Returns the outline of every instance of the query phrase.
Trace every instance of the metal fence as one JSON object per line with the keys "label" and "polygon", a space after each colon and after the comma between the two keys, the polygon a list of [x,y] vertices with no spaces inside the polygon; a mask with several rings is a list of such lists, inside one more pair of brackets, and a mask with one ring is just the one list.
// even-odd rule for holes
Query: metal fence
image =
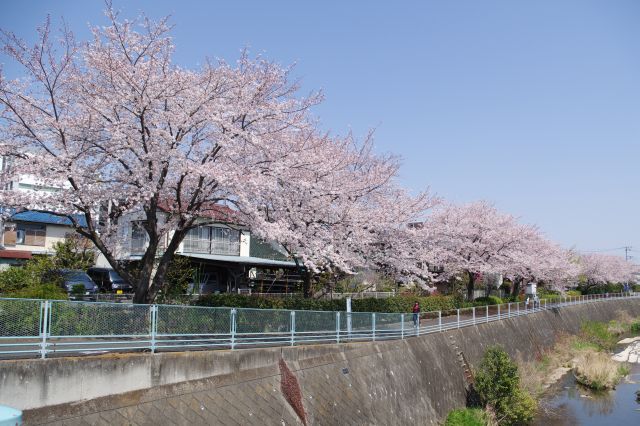
{"label": "metal fence", "polygon": [[48,357],[72,354],[77,355],[113,352],[146,351],[151,352],[205,349],[235,349],[240,348],[397,339],[471,326],[571,305],[612,301],[640,297],[640,293],[616,293],[610,294],[562,297],[536,302],[525,302],[421,313],[380,313],[253,309],[221,307],[217,308],[167,305],[142,305],[72,301],[58,301],[0,298],[0,358]]}

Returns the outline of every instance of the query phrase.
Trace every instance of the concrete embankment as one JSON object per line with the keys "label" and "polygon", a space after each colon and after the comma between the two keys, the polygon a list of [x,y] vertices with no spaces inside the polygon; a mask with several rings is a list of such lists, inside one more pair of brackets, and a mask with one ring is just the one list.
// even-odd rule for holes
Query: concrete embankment
{"label": "concrete embankment", "polygon": [[178,353],[113,355],[39,360],[0,361],[0,403],[25,410],[25,424],[80,425],[110,425],[177,424],[181,425],[290,424],[324,425],[335,424],[438,424],[450,410],[465,405],[467,364],[476,365],[487,346],[500,344],[513,356],[519,354],[526,359],[535,356],[551,346],[558,334],[578,332],[584,320],[609,321],[623,313],[640,317],[640,299],[610,301],[567,307],[451,331],[395,341],[276,348]]}

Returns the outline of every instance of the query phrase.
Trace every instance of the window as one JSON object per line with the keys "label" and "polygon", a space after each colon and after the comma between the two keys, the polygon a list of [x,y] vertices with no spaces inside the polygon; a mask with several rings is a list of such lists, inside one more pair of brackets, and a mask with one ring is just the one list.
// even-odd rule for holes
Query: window
{"label": "window", "polygon": [[6,227],[5,232],[4,241],[5,245],[16,245],[45,246],[46,234],[46,225],[26,224],[17,224],[15,228]]}
{"label": "window", "polygon": [[131,238],[131,254],[143,254],[146,250],[147,245],[148,241],[148,235],[144,227],[142,222],[137,221],[131,223],[132,227]]}
{"label": "window", "polygon": [[15,226],[5,226],[4,231],[4,240],[3,242],[5,246],[15,246],[17,241],[17,231]]}
{"label": "window", "polygon": [[227,228],[211,228],[212,233],[211,254],[234,255],[240,255],[240,231]]}
{"label": "window", "polygon": [[188,231],[188,232],[184,239],[184,251],[194,253],[210,253],[210,227],[206,226],[199,226],[201,227],[194,228]]}
{"label": "window", "polygon": [[204,226],[200,226],[189,231],[184,239],[184,251],[192,253],[205,253],[225,255],[240,255],[240,231],[227,228]]}
{"label": "window", "polygon": [[13,157],[7,156],[3,156],[1,160],[2,167],[1,167],[0,171],[5,172],[9,172],[12,167],[14,161]]}

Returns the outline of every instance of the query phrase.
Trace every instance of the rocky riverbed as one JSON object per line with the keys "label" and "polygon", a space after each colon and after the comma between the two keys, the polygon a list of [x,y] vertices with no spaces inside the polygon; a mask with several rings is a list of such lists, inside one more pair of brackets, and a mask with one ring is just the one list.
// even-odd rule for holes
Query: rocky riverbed
{"label": "rocky riverbed", "polygon": [[621,340],[618,344],[621,345],[627,345],[624,350],[620,352],[613,355],[612,359],[619,362],[626,362],[634,364],[640,363],[640,337],[634,337]]}

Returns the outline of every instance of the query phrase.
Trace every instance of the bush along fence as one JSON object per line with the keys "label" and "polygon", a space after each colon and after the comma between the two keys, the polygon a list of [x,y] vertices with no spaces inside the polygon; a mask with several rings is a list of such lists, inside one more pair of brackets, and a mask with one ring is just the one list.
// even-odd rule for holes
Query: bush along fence
{"label": "bush along fence", "polygon": [[320,311],[162,305],[142,305],[23,299],[0,299],[0,356],[4,358],[44,357],[70,355],[83,355],[113,352],[146,351],[150,352],[213,349],[233,349],[257,347],[399,339],[485,323],[570,305],[611,301],[627,298],[640,298],[640,293],[615,293],[565,297],[534,302],[517,302],[477,307],[422,312],[418,315],[402,313]]}

